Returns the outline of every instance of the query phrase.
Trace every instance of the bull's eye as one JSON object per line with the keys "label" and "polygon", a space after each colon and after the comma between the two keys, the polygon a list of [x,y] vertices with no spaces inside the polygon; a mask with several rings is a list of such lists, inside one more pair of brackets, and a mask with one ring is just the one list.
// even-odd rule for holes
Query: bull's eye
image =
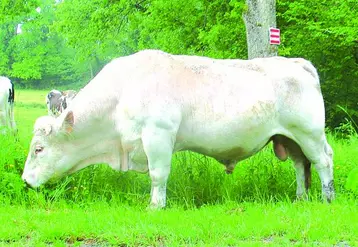
{"label": "bull's eye", "polygon": [[35,154],[37,154],[43,151],[44,148],[40,146],[36,146],[35,150]]}

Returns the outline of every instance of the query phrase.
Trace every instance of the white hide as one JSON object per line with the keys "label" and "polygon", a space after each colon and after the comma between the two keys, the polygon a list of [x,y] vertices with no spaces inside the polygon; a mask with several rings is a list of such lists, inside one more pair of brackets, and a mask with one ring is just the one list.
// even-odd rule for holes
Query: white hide
{"label": "white hide", "polygon": [[222,163],[227,167],[227,171],[231,172],[237,162],[253,155],[263,148],[271,140],[276,141],[294,160],[297,176],[297,196],[303,195],[304,169],[304,162],[308,161],[314,164],[321,178],[323,195],[329,200],[334,198],[332,150],[326,140],[324,130],[325,124],[324,105],[317,72],[310,62],[299,58],[292,59],[277,57],[248,60],[229,59],[225,60],[194,56],[172,55],[156,50],[145,50],[132,55],[115,59],[107,65],[102,70],[74,99],[69,107],[56,119],[49,116],[39,118],[34,125],[34,134],[22,178],[31,186],[36,187],[55,177],[60,177],[74,172],[94,163],[107,163],[115,170],[135,170],[143,172],[148,170],[152,181],[151,202],[152,207],[164,207],[166,199],[166,185],[170,169],[172,153],[184,150],[189,150],[213,157]]}
{"label": "white hide", "polygon": [[[14,115],[13,106],[14,105],[12,96],[14,93],[12,84],[10,80],[6,77],[4,77],[0,76],[0,128],[3,127],[9,128],[11,130],[15,133],[16,131],[16,124],[14,119]],[[4,135],[6,132],[5,130],[1,130],[1,131]]]}

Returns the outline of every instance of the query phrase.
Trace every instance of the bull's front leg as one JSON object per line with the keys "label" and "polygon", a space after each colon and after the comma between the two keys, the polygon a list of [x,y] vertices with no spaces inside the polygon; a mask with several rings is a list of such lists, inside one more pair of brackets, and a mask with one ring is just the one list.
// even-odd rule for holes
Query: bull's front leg
{"label": "bull's front leg", "polygon": [[142,132],[142,141],[144,150],[146,154],[148,160],[148,164],[149,172],[151,179],[151,199],[150,208],[155,209],[161,208],[165,207],[166,203],[166,187],[167,181],[170,171],[171,163],[171,159],[173,151],[173,132],[167,129],[159,128],[155,126],[150,126],[144,128]]}

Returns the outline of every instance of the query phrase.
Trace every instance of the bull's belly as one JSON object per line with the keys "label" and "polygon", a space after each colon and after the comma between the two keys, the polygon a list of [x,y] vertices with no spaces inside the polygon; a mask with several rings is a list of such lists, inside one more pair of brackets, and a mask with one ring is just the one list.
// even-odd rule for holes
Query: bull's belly
{"label": "bull's belly", "polygon": [[247,126],[230,126],[226,127],[222,126],[216,126],[215,124],[207,125],[202,125],[202,127],[197,129],[193,128],[179,131],[176,139],[175,150],[176,151],[188,150],[212,157],[218,160],[226,160],[239,161],[247,158],[253,155],[262,149],[269,141],[271,137],[280,132],[280,127],[274,123],[262,123],[253,127]]}
{"label": "bull's belly", "polygon": [[209,147],[189,147],[187,150],[191,151],[211,157],[216,159],[219,161],[230,163],[231,161],[236,162],[243,160],[255,154],[263,148],[268,142],[268,140],[255,146],[250,147],[246,147],[238,145],[232,146],[234,147],[229,147],[217,149],[215,148],[209,149]]}

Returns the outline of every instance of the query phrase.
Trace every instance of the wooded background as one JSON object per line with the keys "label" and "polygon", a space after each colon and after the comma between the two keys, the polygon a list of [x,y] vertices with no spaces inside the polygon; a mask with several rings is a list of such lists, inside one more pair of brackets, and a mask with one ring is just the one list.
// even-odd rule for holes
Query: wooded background
{"label": "wooded background", "polygon": [[[146,48],[154,48],[177,54],[193,54],[219,58],[239,58],[244,59],[248,58],[245,24],[243,18],[248,8],[244,0],[129,0],[125,1],[115,0],[68,0],[62,1],[46,0],[40,1],[32,0],[24,1],[1,0],[0,9],[0,74],[10,77],[18,87],[31,88],[79,88],[84,85],[112,58],[130,54]],[[348,115],[336,105],[346,108],[354,121],[358,119],[357,103],[358,87],[358,0],[277,0],[276,5],[277,27],[281,29],[281,44],[278,49],[278,55],[289,57],[302,57],[311,61],[318,68],[326,106],[327,126],[334,128],[345,122]]]}

